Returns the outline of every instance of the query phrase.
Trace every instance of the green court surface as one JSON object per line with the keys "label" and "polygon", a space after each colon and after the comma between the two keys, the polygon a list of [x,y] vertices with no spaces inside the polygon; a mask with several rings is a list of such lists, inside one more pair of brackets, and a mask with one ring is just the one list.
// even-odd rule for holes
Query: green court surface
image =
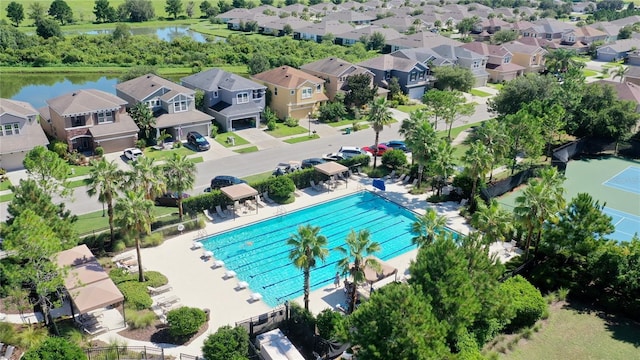
{"label": "green court surface", "polygon": [[[565,198],[568,202],[579,193],[589,193],[595,200],[599,200],[601,205],[605,203],[607,207],[628,213],[633,215],[640,216],[640,193],[627,191],[604,185],[605,182],[615,177],[629,167],[636,167],[640,168],[640,161],[629,160],[613,157],[600,157],[602,158],[574,160],[569,162],[565,173],[566,179],[564,184],[565,190]],[[507,210],[512,210],[514,206],[516,197],[523,191],[520,189],[500,196],[498,200]],[[640,189],[640,183],[636,187]]]}

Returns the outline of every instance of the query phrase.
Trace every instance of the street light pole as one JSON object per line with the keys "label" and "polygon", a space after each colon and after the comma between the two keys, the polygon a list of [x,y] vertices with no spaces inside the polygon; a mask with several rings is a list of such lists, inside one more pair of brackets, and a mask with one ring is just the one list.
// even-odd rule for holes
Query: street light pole
{"label": "street light pole", "polygon": [[308,116],[308,137],[311,137],[311,114],[309,111]]}

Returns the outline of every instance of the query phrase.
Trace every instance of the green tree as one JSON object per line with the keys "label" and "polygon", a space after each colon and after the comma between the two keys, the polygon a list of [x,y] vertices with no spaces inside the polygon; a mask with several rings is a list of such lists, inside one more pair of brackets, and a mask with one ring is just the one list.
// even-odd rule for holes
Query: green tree
{"label": "green tree", "polygon": [[412,233],[415,235],[412,239],[412,243],[421,247],[427,246],[431,244],[439,233],[443,230],[447,223],[447,219],[446,216],[438,215],[437,211],[432,208],[428,208],[425,213],[425,214],[417,218],[415,222],[414,221],[411,228]]}
{"label": "green tree", "polygon": [[456,66],[438,66],[431,69],[436,79],[435,88],[442,90],[456,90],[464,92],[468,92],[473,86],[475,82],[473,75],[469,69]]}
{"label": "green tree", "polygon": [[65,25],[65,23],[69,23],[73,21],[73,12],[67,3],[63,0],[54,0],[51,4],[49,8],[48,14],[60,22],[61,25]]}
{"label": "green tree", "polygon": [[380,32],[376,31],[375,30],[369,38],[367,44],[367,49],[370,50],[377,51],[381,51],[384,47],[386,43],[386,39],[384,35]]}
{"label": "green tree", "polygon": [[145,198],[149,200],[154,201],[156,197],[160,196],[167,191],[164,170],[163,166],[155,164],[155,159],[150,157],[141,157],[135,162],[131,164],[131,171],[124,173],[124,181],[127,187],[137,191],[141,191],[145,194]]}
{"label": "green tree", "polygon": [[127,19],[132,22],[141,22],[150,20],[155,17],[154,10],[153,6],[150,0],[125,0],[125,2],[118,7],[118,13],[122,14],[122,17]]}
{"label": "green tree", "polygon": [[455,172],[455,166],[453,148],[449,140],[444,138],[439,140],[436,147],[434,148],[428,164],[429,170],[433,177],[432,184],[436,187],[437,191],[436,195],[440,197],[442,189],[446,184],[449,178]]}
{"label": "green tree", "polygon": [[176,153],[174,153],[172,157],[167,160],[164,167],[164,171],[167,188],[177,193],[178,199],[179,218],[181,222],[183,218],[183,194],[188,190],[193,188],[195,181],[195,176],[197,169],[194,163],[185,156],[181,156]]}
{"label": "green tree", "polygon": [[216,7],[212,6],[211,2],[205,0],[200,3],[199,8],[202,15],[200,16],[206,18],[207,18],[213,15],[210,10],[215,8]]}
{"label": "green tree", "polygon": [[478,183],[484,184],[487,172],[489,172],[492,159],[491,160],[491,155],[484,144],[478,142],[472,143],[463,156],[462,161],[469,165],[465,168],[473,181],[472,185],[470,202],[475,209],[476,194]]}
{"label": "green tree", "polygon": [[93,12],[96,18],[97,23],[98,22],[107,22],[109,19],[109,15],[111,6],[110,5],[108,0],[95,0],[94,4],[94,8]]}
{"label": "green tree", "polygon": [[346,236],[345,246],[340,246],[334,249],[346,256],[340,260],[337,265],[343,274],[348,274],[352,277],[354,286],[351,287],[351,292],[346,295],[350,298],[348,312],[352,313],[355,307],[355,303],[357,298],[357,285],[366,281],[365,268],[370,268],[379,271],[381,267],[378,261],[371,256],[380,251],[381,248],[379,243],[371,240],[369,230],[364,229],[357,232],[353,230]]}
{"label": "green tree", "polygon": [[545,60],[546,67],[548,71],[555,74],[568,72],[572,68],[582,69],[585,65],[583,62],[576,60],[577,54],[575,50],[569,49],[560,48],[552,51],[545,55],[546,62]]}
{"label": "green tree", "polygon": [[[392,114],[388,106],[387,100],[383,98],[379,98],[372,101],[369,105],[369,111],[367,119],[375,133],[375,138],[374,147],[378,148],[379,140],[379,133],[383,130],[385,125],[390,126],[393,119]],[[374,156],[374,160],[373,167],[375,169],[377,165],[377,156]]]}
{"label": "green tree", "polygon": [[47,11],[43,3],[39,2],[33,2],[29,4],[29,11],[27,14],[28,18],[33,20],[35,25],[37,25],[40,20],[45,18]]}
{"label": "green tree", "polygon": [[347,77],[346,83],[348,90],[345,96],[344,103],[349,106],[354,106],[359,108],[368,103],[374,100],[377,93],[377,86],[372,85],[372,79],[370,75],[365,73],[353,75]]}
{"label": "green tree", "polygon": [[416,288],[403,284],[389,284],[373,293],[368,301],[362,304],[349,318],[353,327],[351,344],[359,346],[358,358],[367,359],[395,359],[400,360],[441,359],[448,358],[450,354],[445,344],[445,326],[433,315],[434,310]]}
{"label": "green tree", "polygon": [[310,277],[311,269],[316,267],[317,259],[324,261],[328,255],[328,250],[326,247],[328,242],[326,237],[320,234],[320,227],[308,225],[298,227],[298,232],[292,235],[287,241],[287,245],[291,247],[289,254],[289,259],[292,260],[295,267],[303,271],[304,279],[304,298],[305,310],[309,310]]}
{"label": "green tree", "polygon": [[91,165],[92,167],[87,180],[87,193],[90,197],[97,194],[100,202],[107,205],[107,211],[110,233],[110,241],[112,245],[115,239],[114,222],[114,200],[117,195],[118,189],[123,179],[123,175],[114,162],[108,162],[104,157],[100,161],[92,160]]}
{"label": "green tree", "polygon": [[480,22],[480,19],[476,16],[475,16],[468,18],[464,18],[456,24],[456,27],[463,38],[467,36],[473,29],[478,22]]}
{"label": "green tree", "polygon": [[117,42],[126,42],[131,36],[131,32],[130,28],[127,24],[121,23],[117,24],[112,34],[112,39]]}
{"label": "green tree", "polygon": [[14,23],[16,27],[19,27],[20,23],[24,20],[24,10],[23,5],[14,1],[13,1],[8,4],[6,9],[7,13],[7,18],[9,18]]}
{"label": "green tree", "polygon": [[536,100],[540,100],[543,104],[548,104],[554,101],[559,91],[560,86],[557,80],[554,76],[547,76],[531,73],[507,82],[497,95],[488,101],[488,106],[491,111],[503,116],[516,113],[527,104]]}
{"label": "green tree", "polygon": [[623,27],[619,30],[617,37],[618,40],[627,39],[631,38],[631,37],[633,33],[633,27],[628,25]]}
{"label": "green tree", "polygon": [[52,194],[58,194],[62,196],[69,196],[70,190],[67,186],[66,180],[67,176],[70,172],[70,166],[54,152],[50,151],[43,146],[36,146],[26,154],[23,164],[30,178],[34,179],[38,185],[44,192]]}
{"label": "green tree", "polygon": [[516,168],[518,155],[524,152],[529,158],[533,159],[540,155],[544,146],[544,139],[542,138],[541,119],[533,114],[525,107],[520,110],[515,114],[505,116],[502,120],[510,138],[509,149],[510,158],[512,159],[511,172],[513,174]]}
{"label": "green tree", "polygon": [[253,75],[269,70],[271,66],[269,59],[266,55],[260,52],[256,52],[250,58],[247,65],[249,70],[249,74]]}
{"label": "green tree", "polygon": [[156,119],[146,103],[143,102],[139,102],[134,106],[129,109],[129,114],[144,135],[145,139],[149,140],[151,137],[151,132],[156,124]]}
{"label": "green tree", "polygon": [[504,125],[505,124],[494,119],[489,120],[484,122],[473,131],[470,138],[472,142],[480,142],[484,144],[491,156],[489,183],[492,181],[494,165],[503,161],[509,149],[509,138]]}
{"label": "green tree", "polygon": [[124,230],[127,235],[133,236],[135,240],[138,266],[138,282],[144,282],[145,280],[140,249],[141,236],[150,234],[151,230],[150,228],[153,221],[153,216],[152,212],[153,202],[146,199],[142,191],[133,191],[129,190],[125,192],[123,197],[119,198],[115,206],[115,222],[120,228]]}
{"label": "green tree", "polygon": [[476,204],[477,208],[475,213],[473,213],[470,223],[473,227],[482,233],[484,243],[489,244],[498,241],[504,242],[513,232],[513,217],[511,213],[502,208],[495,198],[492,198],[487,205],[481,199],[476,199]]}
{"label": "green tree", "polygon": [[248,358],[249,340],[249,336],[246,330],[242,327],[233,327],[226,325],[218,328],[215,333],[209,335],[204,341],[202,349],[202,352],[206,360],[215,360],[244,359]]}
{"label": "green tree", "polygon": [[491,43],[499,45],[505,43],[516,40],[517,39],[519,35],[517,31],[515,31],[506,29],[504,30],[500,30],[494,33],[491,38]]}
{"label": "green tree", "polygon": [[427,106],[428,110],[435,116],[435,128],[437,129],[438,116],[440,116],[446,123],[448,130],[448,138],[450,138],[453,122],[462,115],[470,116],[475,112],[473,104],[467,104],[463,94],[459,91],[443,91],[435,89],[427,92],[423,97],[423,101]]}
{"label": "green tree", "polygon": [[36,23],[36,34],[41,37],[45,39],[49,38],[54,37],[62,38],[62,32],[59,24],[55,20],[48,18],[40,18]]}
{"label": "green tree", "polygon": [[344,103],[340,101],[331,101],[329,102],[325,102],[320,105],[319,110],[318,120],[325,123],[332,122],[340,121],[347,113]]}
{"label": "green tree", "polygon": [[627,67],[626,67],[622,65],[618,65],[611,74],[612,74],[612,79],[614,80],[619,77],[621,83],[623,82],[626,75],[629,69],[628,65]]}
{"label": "green tree", "polygon": [[437,135],[432,124],[427,121],[427,113],[419,109],[410,113],[410,117],[404,120],[400,128],[399,133],[404,136],[407,147],[412,151],[412,160],[418,164],[418,188],[421,184],[424,171],[424,167],[428,165],[437,143]]}
{"label": "green tree", "polygon": [[[118,82],[121,83],[145,75],[149,74],[158,75],[157,68],[150,66],[134,66],[129,69],[119,77]],[[122,30],[126,29],[127,34],[130,34],[130,29],[126,24],[122,24],[128,27]]]}
{"label": "green tree", "polygon": [[49,337],[39,345],[30,349],[24,353],[22,359],[27,360],[56,360],[60,359],[71,360],[84,360],[88,358],[80,346],[62,337]]}
{"label": "green tree", "polygon": [[166,0],[165,6],[165,10],[167,14],[172,15],[174,19],[177,19],[177,15],[183,11],[182,6],[183,6],[182,1],[183,0]]}
{"label": "green tree", "polygon": [[192,18],[194,14],[195,2],[191,0],[187,2],[187,4],[185,10],[186,13],[189,18]]}

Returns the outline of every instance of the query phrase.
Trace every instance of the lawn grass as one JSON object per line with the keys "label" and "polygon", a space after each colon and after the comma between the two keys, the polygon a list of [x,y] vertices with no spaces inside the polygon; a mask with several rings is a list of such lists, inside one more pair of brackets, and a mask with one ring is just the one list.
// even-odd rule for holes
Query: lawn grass
{"label": "lawn grass", "polygon": [[248,177],[243,177],[242,180],[246,180],[245,181],[250,184],[253,183],[257,183],[265,180],[272,176],[273,171],[269,171],[267,172],[262,173],[246,176]]}
{"label": "lawn grass", "polygon": [[296,137],[285,140],[283,141],[290,144],[293,144],[307,141],[314,140],[320,138],[320,136],[316,134],[312,134],[312,136],[307,136],[309,135],[304,136]]}
{"label": "lawn grass", "polygon": [[487,83],[487,86],[495,89],[500,90],[504,87],[504,84],[500,83]]}
{"label": "lawn grass", "polygon": [[588,69],[584,69],[582,70],[585,77],[589,77],[596,76],[600,73],[599,72],[592,70]]}
{"label": "lawn grass", "polygon": [[492,96],[492,94],[479,90],[475,89],[471,89],[470,92],[472,95],[482,97],[488,97]]}
{"label": "lawn grass", "polygon": [[[235,133],[231,132],[226,132],[224,133],[220,133],[215,137],[215,141],[227,148],[232,146],[236,146],[249,144],[249,142]],[[234,145],[231,145],[227,140],[229,136],[233,136],[235,140]]]}
{"label": "lawn grass", "polygon": [[191,155],[196,154],[196,152],[185,146],[180,146],[182,147],[172,149],[164,150],[159,150],[152,148],[154,147],[149,147],[144,149],[144,156],[154,159],[159,160],[166,160],[173,156],[174,153],[176,153],[180,156]]}
{"label": "lawn grass", "polygon": [[88,179],[80,179],[78,180],[69,181],[66,185],[70,188],[75,188],[83,186],[86,186],[88,183]]}
{"label": "lawn grass", "polygon": [[0,195],[0,202],[7,202],[12,200],[14,196],[14,194],[12,193],[8,193],[10,194]]}
{"label": "lawn grass", "polygon": [[409,113],[416,110],[426,108],[426,105],[422,104],[413,104],[409,105],[398,105],[396,109],[403,112],[408,113]]}
{"label": "lawn grass", "polygon": [[233,151],[240,154],[255,152],[259,150],[257,146],[251,146],[243,148],[239,149]]}
{"label": "lawn grass", "polygon": [[84,166],[70,165],[71,170],[67,177],[67,178],[71,178],[76,177],[88,175],[91,171],[92,170],[92,166]]}
{"label": "lawn grass", "polygon": [[[23,67],[17,66],[13,67],[0,67],[0,74],[20,74],[24,73],[29,74],[99,74],[103,75],[114,74],[123,74],[132,68],[128,67],[106,66],[105,67],[97,66],[72,67],[60,65],[61,66],[35,67]],[[180,67],[172,67],[168,68],[157,68],[158,74],[161,75],[173,76],[182,75],[188,75],[192,74],[192,68]],[[246,71],[246,66],[242,65],[243,66],[220,66],[218,67],[229,71],[228,69],[238,69]]]}
{"label": "lawn grass", "polygon": [[294,127],[290,127],[281,123],[276,124],[276,129],[272,130],[267,130],[266,133],[272,136],[278,138],[295,135],[306,133],[309,131],[308,128],[303,127],[299,125]]}
{"label": "lawn grass", "polygon": [[[101,231],[109,228],[108,218],[105,211],[105,217],[102,216],[102,210],[99,211],[78,215],[78,220],[73,224],[79,235],[90,233],[96,231]],[[169,207],[158,207],[154,206],[154,215],[157,217],[164,216],[178,212],[177,208]]]}
{"label": "lawn grass", "polygon": [[263,34],[246,32],[231,30],[228,29],[226,24],[212,24],[207,21],[201,21],[190,26],[190,29],[206,35],[212,36],[216,36],[222,38],[226,38],[230,36],[230,35],[247,37],[248,38],[253,38],[258,37],[262,40],[267,41],[272,40],[278,38],[274,36],[261,35]]}
{"label": "lawn grass", "polygon": [[538,333],[534,333],[530,339],[517,345],[513,351],[500,358],[510,360],[547,359],[579,360],[586,359],[638,359],[640,343],[640,325],[623,318],[613,316],[577,306],[573,307],[568,306],[560,307],[556,305],[551,307],[550,316],[547,322]]}
{"label": "lawn grass", "polygon": [[5,181],[0,182],[0,191],[7,190],[9,190],[9,187],[12,185],[10,180],[9,179],[3,180]]}
{"label": "lawn grass", "polygon": [[204,162],[204,160],[202,156],[197,156],[199,157],[194,157],[187,159],[190,161],[194,163],[195,164]]}
{"label": "lawn grass", "polygon": [[357,120],[350,115],[348,115],[348,116],[339,121],[326,123],[328,125],[332,127],[339,127],[348,125],[352,125],[354,121],[361,122],[366,122],[366,118],[362,117],[358,120]]}

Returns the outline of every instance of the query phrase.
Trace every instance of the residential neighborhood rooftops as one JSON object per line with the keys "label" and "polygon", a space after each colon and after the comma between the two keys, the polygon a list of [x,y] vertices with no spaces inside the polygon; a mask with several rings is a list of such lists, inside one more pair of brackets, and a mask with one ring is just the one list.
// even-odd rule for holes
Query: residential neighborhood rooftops
{"label": "residential neighborhood rooftops", "polygon": [[172,97],[180,93],[191,95],[195,94],[195,91],[180,85],[176,83],[153,74],[148,74],[117,84],[116,89],[124,93],[138,101],[142,101],[151,95],[157,92],[162,88],[164,88],[169,91],[162,96],[167,99]]}
{"label": "residential neighborhood rooftops", "polygon": [[306,82],[310,82],[318,84],[324,84],[324,80],[289,66],[283,66],[253,75],[254,79],[262,81],[289,89],[297,88]]}
{"label": "residential neighborhood rooftops", "polygon": [[303,70],[308,70],[340,77],[341,76],[347,76],[351,75],[355,73],[361,73],[365,72],[370,73],[369,71],[361,67],[336,57],[331,57],[323,59],[304,65],[300,68]]}
{"label": "residential neighborhood rooftops", "polygon": [[115,110],[128,103],[126,101],[112,94],[102,91],[94,89],[80,89],[45,101],[49,107],[61,116],[72,116],[93,113],[99,110]]}
{"label": "residential neighborhood rooftops", "polygon": [[208,91],[215,91],[221,88],[231,91],[251,89],[266,89],[266,87],[260,84],[245,78],[236,74],[230,73],[221,69],[213,68],[208,70],[201,72],[182,78],[181,82],[191,87]]}

